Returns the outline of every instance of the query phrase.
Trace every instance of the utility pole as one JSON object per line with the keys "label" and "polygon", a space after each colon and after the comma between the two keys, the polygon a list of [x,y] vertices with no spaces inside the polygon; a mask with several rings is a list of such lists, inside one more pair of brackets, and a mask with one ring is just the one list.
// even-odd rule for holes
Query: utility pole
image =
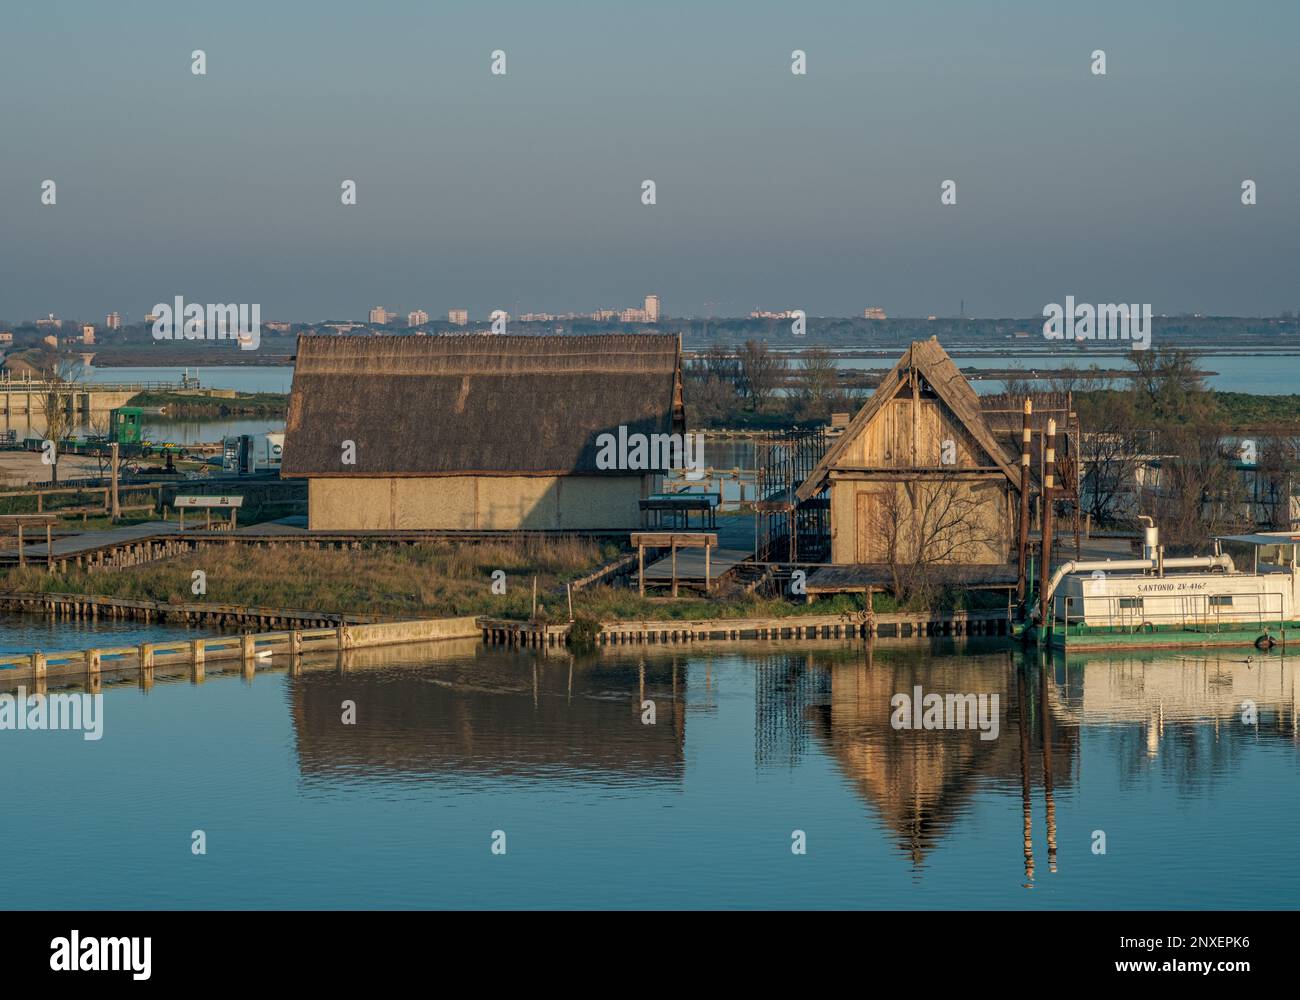
{"label": "utility pole", "polygon": [[111,490],[110,517],[113,522],[121,518],[121,512],[119,498],[119,472],[120,464],[119,443],[115,441],[110,444],[111,452]]}
{"label": "utility pole", "polygon": [[1022,433],[1022,446],[1020,480],[1018,546],[1017,605],[1023,605],[1027,589],[1027,558],[1029,523],[1029,480],[1030,476],[1031,428],[1033,406],[1031,398],[1026,397],[1023,404]]}
{"label": "utility pole", "polygon": [[1050,613],[1048,589],[1052,548],[1055,447],[1056,421],[1051,418],[1048,422],[1046,443],[1045,468],[1042,503],[1042,538],[1040,550],[1040,640],[1045,639],[1050,622]]}

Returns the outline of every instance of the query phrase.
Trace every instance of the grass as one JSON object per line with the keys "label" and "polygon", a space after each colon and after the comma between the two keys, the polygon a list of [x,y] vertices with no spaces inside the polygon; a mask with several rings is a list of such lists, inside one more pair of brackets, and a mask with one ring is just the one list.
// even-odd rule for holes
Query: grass
{"label": "grass", "polygon": [[[55,578],[35,568],[10,571],[0,583],[0,590],[78,593],[178,603],[197,601],[331,612],[417,616],[485,614],[523,618],[531,613],[532,576],[537,575],[540,594],[558,589],[562,596],[564,583],[599,566],[617,554],[613,547],[578,539],[524,539],[471,545],[443,542],[396,548],[376,546],[359,550],[259,549],[215,545],[187,555],[120,570],[93,573],[73,572]],[[191,589],[193,570],[206,573],[206,594],[194,595]],[[506,594],[492,594],[492,572],[505,571]]]}
{"label": "grass", "polygon": [[[352,550],[213,546],[187,555],[113,571],[50,576],[39,566],[10,570],[0,581],[0,591],[78,593],[173,603],[205,602],[312,611],[418,617],[481,615],[526,621],[532,614],[532,577],[537,576],[541,620],[568,621],[565,585],[622,555],[615,545],[577,538],[521,539],[481,543],[433,542],[407,547],[373,546]],[[698,620],[725,618],[785,618],[852,613],[864,608],[862,595],[839,594],[812,602],[746,594],[738,587],[723,582],[710,598],[690,593],[678,599],[640,596],[634,587],[600,585],[574,593],[574,616],[597,621]],[[1005,607],[1004,596],[961,591],[943,607]],[[891,595],[877,593],[872,604],[878,614],[901,610]],[[206,573],[206,594],[195,595],[191,589],[195,569]],[[504,571],[505,593],[493,593],[493,572]]]}

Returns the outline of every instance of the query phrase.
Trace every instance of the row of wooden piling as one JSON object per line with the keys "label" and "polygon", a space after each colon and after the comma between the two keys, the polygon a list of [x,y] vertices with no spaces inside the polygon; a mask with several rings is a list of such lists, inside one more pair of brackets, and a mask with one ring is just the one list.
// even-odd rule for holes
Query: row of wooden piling
{"label": "row of wooden piling", "polygon": [[[316,628],[335,627],[345,619],[337,614],[206,603],[173,603],[154,601],[103,597],[92,595],[68,595],[33,593],[0,594],[0,609],[43,614],[56,619],[75,621],[130,620],[148,623],[166,623],[229,628],[248,627],[265,629]],[[348,622],[375,621],[375,616],[346,616]]]}
{"label": "row of wooden piling", "polygon": [[[671,643],[713,640],[758,640],[885,637],[914,638],[977,636],[1003,636],[1008,634],[1009,621],[1005,611],[990,612],[957,612],[941,618],[922,617],[906,613],[859,616],[806,616],[778,619],[724,619],[709,621],[610,622],[602,624],[594,640],[601,645],[648,643]],[[569,624],[547,625],[486,618],[480,620],[483,642],[488,645],[533,646],[563,645],[567,640]]]}
{"label": "row of wooden piling", "polygon": [[59,674],[84,674],[93,682],[107,669],[135,668],[142,672],[151,671],[157,666],[183,664],[201,667],[209,660],[239,660],[251,664],[259,657],[280,653],[296,657],[308,652],[351,648],[347,625],[335,627],[267,633],[249,633],[236,636],[165,641],[120,647],[105,647],[68,651],[36,651],[29,654],[0,656],[0,666],[6,680],[30,677],[38,682],[46,679],[52,671]]}

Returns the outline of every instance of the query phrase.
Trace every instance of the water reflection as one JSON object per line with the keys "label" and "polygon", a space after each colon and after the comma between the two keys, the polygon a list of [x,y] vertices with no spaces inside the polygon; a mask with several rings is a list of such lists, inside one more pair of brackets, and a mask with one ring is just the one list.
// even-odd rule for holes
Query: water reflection
{"label": "water reflection", "polygon": [[[564,651],[485,649],[473,641],[316,655],[249,668],[213,661],[198,676],[188,667],[156,667],[148,685],[104,676],[107,738],[95,744],[0,732],[6,800],[33,804],[0,817],[0,830],[19,843],[45,836],[65,854],[86,849],[80,798],[67,798],[68,782],[114,825],[191,829],[196,814],[227,831],[247,829],[250,847],[213,866],[199,892],[190,868],[169,869],[151,855],[129,872],[104,870],[93,900],[117,906],[149,878],[160,900],[182,883],[198,904],[262,905],[266,885],[289,886],[274,905],[341,905],[338,884],[319,875],[345,855],[361,874],[345,888],[346,905],[749,906],[987,907],[992,906],[1287,907],[1300,889],[1294,831],[1300,816],[1295,667],[1281,655],[1115,653],[1051,658],[977,645],[827,642],[714,644],[605,650],[577,659]],[[919,686],[928,692],[998,695],[996,740],[971,729],[894,729],[892,698]],[[487,831],[509,828],[514,867],[504,879],[486,847]],[[14,900],[43,901],[47,883],[21,874]],[[808,831],[810,854],[791,860],[790,830]],[[1112,839],[1106,857],[1089,849],[1098,828]],[[356,703],[357,725],[343,725],[344,702]],[[654,702],[655,725],[642,723],[645,702]],[[294,831],[313,830],[307,847]]]}
{"label": "water reflection", "polygon": [[[352,653],[344,671],[332,674],[308,673],[288,688],[301,772],[308,780],[425,779],[555,778],[616,783],[680,782],[684,764],[686,671],[675,657],[578,663],[571,656],[540,656],[521,651],[499,651],[475,647],[474,654],[441,663],[434,669],[411,669]],[[357,703],[357,725],[341,724],[343,701]],[[646,700],[653,702],[654,725],[641,723]]]}
{"label": "water reflection", "polygon": [[[1004,650],[959,656],[933,656],[929,650],[912,647],[879,651],[864,643],[860,655],[807,665],[829,676],[829,696],[807,706],[810,727],[859,796],[873,808],[899,848],[917,869],[924,866],[927,854],[956,827],[983,786],[1013,784],[1023,792],[1026,877],[1033,878],[1030,795],[1032,787],[1043,787],[1050,799],[1054,788],[1067,787],[1074,781],[1078,744],[1078,728],[1065,725],[1056,694],[1032,672],[1021,669],[1012,653]],[[985,740],[978,729],[895,729],[891,723],[891,698],[919,686],[928,693],[998,695],[998,739]],[[1050,832],[1051,864],[1055,865],[1055,831]]]}

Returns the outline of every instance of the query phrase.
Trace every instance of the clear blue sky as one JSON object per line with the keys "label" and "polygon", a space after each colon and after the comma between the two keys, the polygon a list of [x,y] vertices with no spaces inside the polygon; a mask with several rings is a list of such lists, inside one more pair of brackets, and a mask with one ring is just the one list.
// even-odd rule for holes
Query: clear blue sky
{"label": "clear blue sky", "polygon": [[[111,308],[138,318],[157,300],[260,302],[264,320],[363,317],[367,306],[568,311],[634,304],[658,291],[668,313],[742,313],[756,307],[847,315],[877,304],[893,315],[967,314],[1029,316],[1061,300],[1150,302],[1158,312],[1269,314],[1300,307],[1300,4],[1293,2],[751,2],[506,2],[231,3],[5,3],[0,29],[0,319],[44,314],[99,319]],[[342,179],[357,180],[358,206],[339,205]],[[1259,183],[1258,206],[1240,205],[1242,179]],[[490,75],[489,53],[506,50],[508,76]],[[807,50],[808,76],[790,74],[790,52]],[[940,206],[942,180],[958,182],[957,206]],[[43,179],[57,181],[57,206],[39,204]],[[640,182],[655,179],[659,204],[641,205]],[[190,52],[206,50],[208,75],[191,75]],[[1105,49],[1107,76],[1090,74],[1090,52]]]}

